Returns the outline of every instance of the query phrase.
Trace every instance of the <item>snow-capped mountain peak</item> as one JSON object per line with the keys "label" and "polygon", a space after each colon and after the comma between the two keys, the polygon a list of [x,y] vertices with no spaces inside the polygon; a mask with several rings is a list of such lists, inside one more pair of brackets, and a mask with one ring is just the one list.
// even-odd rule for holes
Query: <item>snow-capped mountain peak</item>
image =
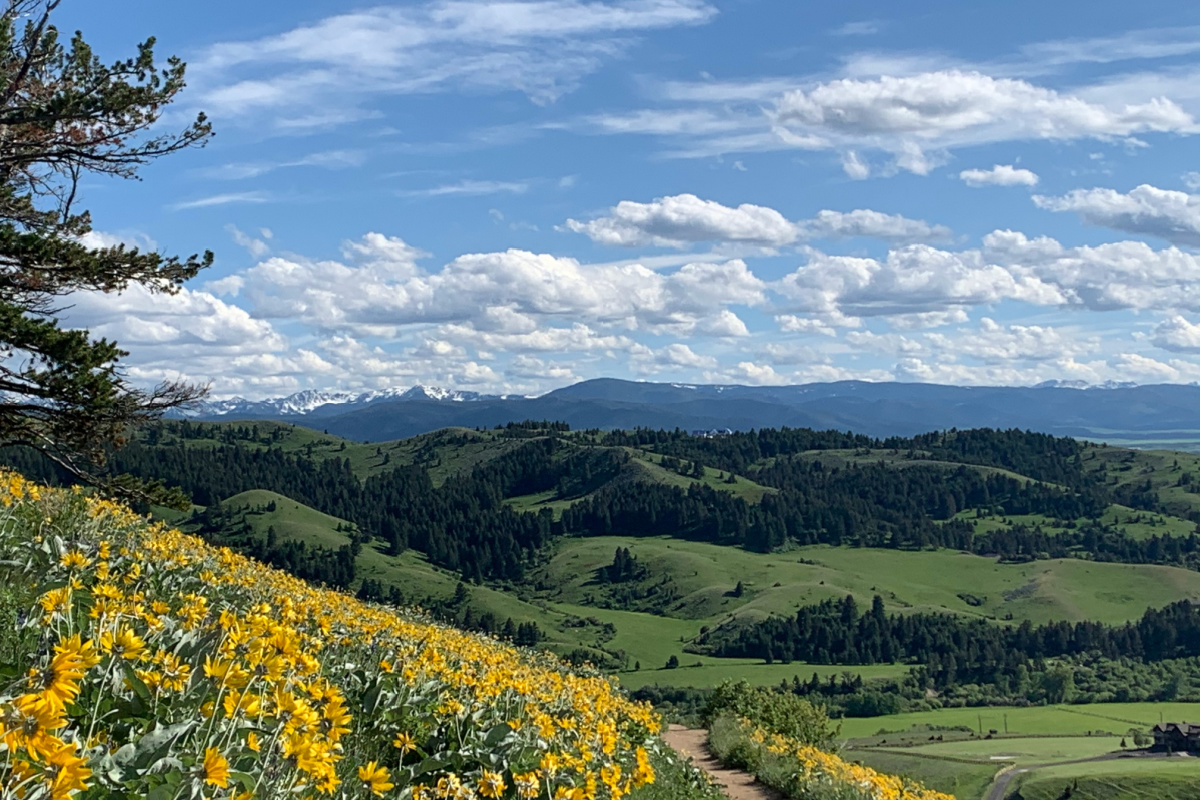
{"label": "snow-capped mountain peak", "polygon": [[276,407],[281,414],[306,414],[319,407],[329,404],[338,404],[352,401],[358,396],[348,392],[311,390],[305,390],[279,399],[263,401]]}
{"label": "snow-capped mountain peak", "polygon": [[407,390],[400,397],[404,399],[426,399],[438,401],[463,402],[477,400],[482,396],[475,392],[467,392],[422,385],[416,385]]}
{"label": "snow-capped mountain peak", "polygon": [[284,397],[261,400],[249,400],[239,397],[206,402],[187,416],[206,418],[225,417],[261,417],[327,415],[342,413],[379,402],[396,401],[470,402],[495,398],[494,396],[424,385],[417,385],[406,388],[395,387],[358,393],[342,391],[305,390]]}

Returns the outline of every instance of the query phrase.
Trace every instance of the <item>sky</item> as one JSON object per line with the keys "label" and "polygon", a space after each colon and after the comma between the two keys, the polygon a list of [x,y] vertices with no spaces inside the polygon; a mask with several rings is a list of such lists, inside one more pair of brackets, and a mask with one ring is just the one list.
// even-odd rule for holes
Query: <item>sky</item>
{"label": "sky", "polygon": [[174,154],[144,169],[139,182],[86,177],[81,198],[93,214],[92,244],[128,242],[177,256],[212,249],[216,262],[175,296],[76,295],[66,318],[129,349],[123,368],[136,384],[181,379],[210,384],[213,397],[267,398],[306,389],[361,391],[424,384],[490,393],[536,394],[595,376],[690,383],[789,384],[850,379],[1028,386],[1042,381],[1189,383],[1200,379],[1200,5],[1173,0],[968,3],[953,1],[802,3],[785,0],[444,0],[422,2],[66,0],[55,20],[64,31],[80,30],[105,61],[130,56],[139,40],[156,35],[159,56],[178,55],[188,63],[188,86],[160,124],[176,129],[204,110],[217,132],[207,147]]}

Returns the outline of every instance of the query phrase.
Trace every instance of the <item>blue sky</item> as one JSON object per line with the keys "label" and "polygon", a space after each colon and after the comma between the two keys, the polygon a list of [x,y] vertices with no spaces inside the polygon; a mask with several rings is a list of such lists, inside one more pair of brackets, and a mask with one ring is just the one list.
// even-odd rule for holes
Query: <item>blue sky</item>
{"label": "blue sky", "polygon": [[358,4],[318,1],[196,4],[67,0],[56,21],[63,30],[80,29],[106,60],[125,56],[147,35],[189,63],[189,86],[163,125],[181,125],[195,110],[207,111],[218,133],[208,147],[173,156],[144,170],[142,182],[86,181],[97,244],[121,240],[180,254],[212,248],[217,264],[175,297],[79,297],[69,319],[126,345],[129,376],[143,384],[176,377],[211,383],[216,396],[268,397],[308,388],[358,391],[423,383],[489,392],[536,393],[598,375],[668,381],[770,384],[861,378],[971,384],[1030,384],[1046,381],[1193,382],[1200,376],[1200,10],[1180,2],[800,3],[760,0],[555,0]]}

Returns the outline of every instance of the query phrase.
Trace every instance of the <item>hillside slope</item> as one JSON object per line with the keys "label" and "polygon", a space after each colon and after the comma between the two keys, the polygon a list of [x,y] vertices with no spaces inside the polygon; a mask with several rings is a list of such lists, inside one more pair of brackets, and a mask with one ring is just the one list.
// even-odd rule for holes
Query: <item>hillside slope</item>
{"label": "hillside slope", "polygon": [[[118,467],[181,486],[202,504],[171,522],[296,574],[378,600],[422,604],[445,620],[623,671],[630,685],[667,681],[709,686],[723,675],[774,683],[800,669],[688,652],[703,628],[794,613],[799,607],[851,595],[865,608],[877,594],[899,613],[942,612],[1005,623],[1091,620],[1116,624],[1177,600],[1198,598],[1195,486],[1200,486],[1200,458],[1192,454],[1126,450],[1019,432],[971,431],[883,440],[836,432],[772,430],[704,439],[674,432],[573,432],[560,425],[524,424],[489,430],[447,429],[405,440],[363,444],[291,424],[262,421],[216,424],[171,421],[115,457]],[[654,676],[673,655],[685,668],[676,674]],[[886,674],[882,667],[854,670],[863,675]],[[802,671],[838,672],[831,664]]]}
{"label": "hillside slope", "polygon": [[[40,789],[58,799],[82,790],[114,796],[227,796],[246,791],[264,799],[290,797],[300,790],[335,798],[455,792],[457,796],[545,798],[573,793],[601,798],[656,797],[655,780],[669,784],[667,796],[712,797],[658,739],[659,722],[647,707],[625,701],[601,674],[568,670],[551,658],[322,590],[232,553],[147,522],[122,507],[69,492],[47,491],[5,472],[1,491],[8,521],[0,538],[7,579],[29,583],[43,615],[28,621],[43,630],[31,657],[39,680],[0,697],[25,722],[8,730],[0,762],[5,791]],[[57,534],[48,541],[33,534],[47,526]]]}

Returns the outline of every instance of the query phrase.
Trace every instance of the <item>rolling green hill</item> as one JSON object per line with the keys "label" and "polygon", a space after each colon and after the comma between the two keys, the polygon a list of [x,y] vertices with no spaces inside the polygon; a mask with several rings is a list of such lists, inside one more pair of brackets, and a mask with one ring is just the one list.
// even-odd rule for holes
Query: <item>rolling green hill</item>
{"label": "rolling green hill", "polygon": [[[595,580],[596,571],[612,561],[615,548],[627,548],[649,572],[637,585],[648,589],[668,581],[673,593],[663,602],[658,594],[626,605],[667,616],[713,624],[733,618],[791,614],[799,607],[852,594],[864,606],[876,595],[881,595],[892,609],[908,612],[942,611],[1016,621],[1093,620],[1116,624],[1137,618],[1149,606],[1160,606],[1181,598],[1200,600],[1200,572],[1164,566],[1099,563],[1078,559],[1060,559],[1001,565],[995,559],[945,550],[922,552],[821,546],[803,547],[772,554],[750,553],[716,545],[666,538],[599,537],[566,540],[533,581],[546,588],[538,595],[552,601],[592,606],[615,605],[611,588]],[[733,596],[737,583],[743,583],[742,597]]]}
{"label": "rolling green hill", "polygon": [[[828,446],[765,454],[737,439],[632,441],[614,435],[523,427],[498,430],[447,429],[401,441],[363,444],[288,425],[229,423],[162,430],[146,451],[163,465],[183,451],[214,454],[230,448],[312,473],[296,483],[226,492],[172,521],[243,550],[281,553],[301,545],[318,564],[352,550],[354,575],[344,590],[423,605],[444,618],[506,636],[536,626],[536,643],[571,658],[592,660],[615,674],[622,687],[664,697],[739,680],[763,686],[825,685],[817,699],[844,713],[850,708],[836,686],[861,686],[856,696],[909,693],[891,709],[912,712],[842,720],[851,760],[916,778],[967,800],[983,797],[999,767],[1094,757],[1115,749],[1123,732],[1174,715],[1194,715],[1196,703],[1106,703],[1102,705],[917,709],[992,701],[1002,689],[964,685],[912,691],[910,664],[856,662],[811,664],[766,658],[720,657],[721,643],[824,602],[852,596],[863,610],[878,596],[890,612],[915,619],[938,613],[986,627],[1087,622],[1118,626],[1181,600],[1200,602],[1200,570],[1190,548],[1200,519],[1200,455],[1048,441],[1059,453],[1030,451],[999,434],[995,451],[955,441],[955,434],[902,446]],[[374,505],[407,504],[424,492],[457,492],[450,506],[397,511],[394,521],[410,518],[468,537],[476,528],[537,519],[549,536],[520,555],[517,573],[466,580],[437,547],[395,545],[347,494],[320,482],[329,478],[372,487]],[[1069,784],[1078,796],[1185,797],[1196,785],[1187,769],[1122,761],[1039,768],[1010,785],[1025,798],[1057,798]],[[694,515],[736,513],[753,526],[757,508],[782,520],[828,503],[826,522],[852,510],[859,515],[843,545],[782,542],[755,553],[748,529],[707,539]],[[1091,702],[1145,684],[1158,693],[1135,697],[1200,699],[1200,659],[1122,664],[1129,686],[1096,685],[1109,667],[1088,657],[1077,663]],[[863,530],[902,530],[922,516],[927,543],[871,538]],[[1038,686],[1059,668],[1051,658],[1031,680],[1030,699],[1045,704]],[[428,479],[428,489],[412,490],[388,477],[405,470]],[[619,535],[631,511],[651,515],[633,535]],[[980,726],[1013,732],[1006,738],[946,730]],[[225,455],[225,468],[249,473],[251,463]],[[906,513],[885,520],[892,503],[909,502]],[[491,553],[501,539],[464,546]],[[980,484],[1008,494],[977,497]],[[184,460],[180,475],[209,462]],[[210,485],[245,486],[245,476]],[[1104,553],[1089,551],[1100,538],[1109,542]],[[610,514],[613,533],[597,535]],[[478,503],[459,523],[452,516]]]}
{"label": "rolling green hill", "polygon": [[[669,524],[648,524],[636,535],[570,535],[584,508],[591,515],[651,496],[669,503],[688,496],[719,515],[785,501],[795,476],[816,476],[832,503],[850,504],[887,476],[913,476],[908,490],[937,493],[939,481],[968,487],[981,480],[1005,481],[1037,502],[1087,492],[1110,500],[1090,516],[1055,512],[1008,513],[994,502],[973,506],[959,497],[950,517],[923,523],[937,536],[944,525],[985,537],[1034,530],[1048,543],[1097,525],[1119,540],[1147,543],[1165,535],[1181,542],[1196,529],[1200,495],[1191,493],[1193,474],[1200,486],[1200,455],[1134,450],[1046,439],[1047,452],[1036,451],[1042,440],[999,433],[958,440],[962,433],[887,444],[841,434],[782,432],[757,440],[742,435],[704,440],[677,434],[576,432],[525,424],[490,430],[451,428],[399,441],[364,444],[289,424],[262,422],[170,423],[150,432],[137,446],[132,463],[184,482],[206,481],[205,464],[221,462],[222,479],[208,484],[236,489],[210,495],[220,512],[215,525],[203,507],[177,521],[241,549],[303,547],[315,564],[353,548],[348,591],[424,604],[469,625],[537,624],[541,644],[622,670],[625,684],[712,685],[729,676],[771,684],[815,671],[808,665],[770,664],[689,652],[702,631],[732,622],[748,623],[849,594],[866,607],[877,594],[899,613],[943,612],[1006,623],[1092,620],[1118,624],[1179,599],[1200,599],[1200,573],[1181,563],[1120,563],[1124,556],[1095,560],[1074,543],[1058,558],[1043,552],[1008,560],[933,546],[836,546],[787,543],[766,553],[712,541],[691,541]],[[488,525],[493,490],[506,510],[549,515],[548,540],[516,556],[519,568],[504,577],[473,576],[462,593],[463,571],[447,566],[444,546],[398,545],[381,535],[370,509],[402,502],[394,492],[413,490],[385,483],[401,470],[426,477],[433,491],[459,491],[483,480],[496,488],[452,502],[482,504],[480,521],[464,521],[466,532]],[[269,458],[281,469],[314,470],[299,483],[286,475],[271,479],[280,489],[245,488],[256,462]],[[640,566],[633,578],[612,583],[601,578],[619,548],[627,550]],[[435,525],[460,505],[426,511],[395,509],[394,526],[411,518]],[[353,486],[327,484],[333,480],[377,486],[371,506],[354,512]],[[867,677],[896,676],[901,667],[853,667]],[[847,669],[829,664],[814,670],[826,676]],[[660,669],[674,655],[678,670]],[[855,512],[870,521],[870,504]]]}

